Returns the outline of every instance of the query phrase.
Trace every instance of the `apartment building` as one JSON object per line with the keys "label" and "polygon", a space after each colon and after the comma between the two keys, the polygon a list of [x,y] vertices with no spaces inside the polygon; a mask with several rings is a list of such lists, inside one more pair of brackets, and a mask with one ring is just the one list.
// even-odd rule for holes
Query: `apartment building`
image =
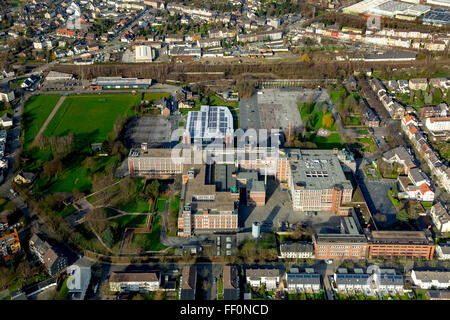
{"label": "apartment building", "polygon": [[5,263],[11,260],[16,253],[20,251],[21,247],[20,243],[19,236],[16,229],[13,229],[15,230],[11,233],[5,234],[7,235],[0,236],[0,257]]}
{"label": "apartment building", "polygon": [[313,238],[315,253],[315,259],[362,259],[366,257],[367,240],[365,236],[361,234],[316,234]]}
{"label": "apartment building", "polygon": [[409,86],[411,90],[426,90],[428,86],[428,80],[425,78],[417,78],[415,79],[410,79],[409,82]]}
{"label": "apartment building", "polygon": [[446,131],[450,131],[450,117],[428,117],[430,118],[426,118],[425,123],[426,128],[431,132],[433,133]]}
{"label": "apartment building", "polygon": [[246,192],[246,202],[248,206],[264,206],[266,201],[266,192],[264,182],[258,180],[258,173],[253,171],[254,172],[239,172],[236,177],[237,182],[240,189],[245,188]]}
{"label": "apartment building", "polygon": [[348,209],[341,206],[345,203],[351,201],[352,193],[353,189],[351,183],[345,176],[341,165],[337,155],[337,150],[291,150],[290,159],[290,173],[288,182],[293,204],[294,211],[330,211],[334,214],[339,215],[348,215]]}
{"label": "apartment building", "polygon": [[429,232],[419,231],[372,231],[370,232],[366,230],[367,243],[367,257],[371,258],[388,257],[386,258],[399,257],[415,258],[420,257],[429,260],[433,258],[435,247],[434,242]]}
{"label": "apartment building", "polygon": [[436,251],[439,260],[450,260],[450,243],[442,243],[438,245],[436,245]]}
{"label": "apartment building", "polygon": [[130,272],[112,272],[110,276],[109,281],[110,290],[114,292],[141,292],[158,291],[160,284],[160,279],[158,274],[153,272],[144,273]]}
{"label": "apartment building", "polygon": [[44,241],[36,234],[32,234],[34,235],[30,238],[29,245],[30,251],[37,257],[40,262],[44,264],[49,274],[53,276],[64,270],[68,267],[68,259],[66,255],[57,247],[52,245],[46,241]]}
{"label": "apartment building", "polygon": [[416,167],[413,157],[408,152],[405,147],[401,146],[394,148],[386,152],[382,155],[382,160],[390,164],[397,163],[399,167],[399,168],[404,174],[408,175],[409,171],[413,168]]}

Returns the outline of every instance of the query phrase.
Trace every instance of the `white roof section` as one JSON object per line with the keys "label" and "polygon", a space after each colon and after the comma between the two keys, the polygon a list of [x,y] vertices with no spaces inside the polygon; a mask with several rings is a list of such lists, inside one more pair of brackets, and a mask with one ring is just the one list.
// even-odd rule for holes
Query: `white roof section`
{"label": "white roof section", "polygon": [[343,9],[343,13],[355,13],[353,14],[367,13],[376,15],[387,16],[391,17],[397,15],[407,15],[417,17],[426,13],[431,10],[431,7],[426,5],[409,3],[399,1],[389,0],[364,0],[362,1]]}
{"label": "white roof section", "polygon": [[192,111],[188,113],[186,128],[191,138],[198,139],[208,139],[223,138],[228,135],[233,135],[233,117],[228,107],[222,106],[212,106],[202,105],[199,111]]}
{"label": "white roof section", "polygon": [[135,51],[136,62],[144,60],[147,61],[151,61],[153,58],[152,53],[152,49],[150,46],[146,46],[142,45],[140,46],[136,46]]}
{"label": "white roof section", "polygon": [[70,80],[73,78],[73,74],[58,72],[54,71],[50,71],[46,77],[45,80],[49,81],[62,80]]}

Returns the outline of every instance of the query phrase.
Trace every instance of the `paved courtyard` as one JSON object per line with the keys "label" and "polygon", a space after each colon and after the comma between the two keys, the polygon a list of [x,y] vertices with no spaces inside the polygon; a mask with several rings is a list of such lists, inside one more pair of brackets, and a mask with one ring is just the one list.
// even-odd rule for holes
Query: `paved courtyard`
{"label": "paved courtyard", "polygon": [[261,227],[261,231],[266,232],[272,232],[274,226],[278,228],[279,224],[283,221],[291,223],[298,223],[305,224],[312,227],[315,232],[339,232],[340,218],[328,212],[318,212],[317,215],[313,214],[308,214],[305,212],[293,211],[288,191],[282,191],[278,183],[271,177],[268,181],[268,188],[266,196],[266,205],[262,207],[249,207],[241,204],[239,211],[240,226],[243,232],[251,232],[252,222],[258,222],[262,223]]}
{"label": "paved courtyard", "polygon": [[171,143],[171,139],[172,131],[178,128],[179,117],[177,116],[164,117],[160,116],[144,116],[142,117],[134,117],[129,123],[125,136],[125,143],[128,148],[146,142],[149,148],[169,147]]}

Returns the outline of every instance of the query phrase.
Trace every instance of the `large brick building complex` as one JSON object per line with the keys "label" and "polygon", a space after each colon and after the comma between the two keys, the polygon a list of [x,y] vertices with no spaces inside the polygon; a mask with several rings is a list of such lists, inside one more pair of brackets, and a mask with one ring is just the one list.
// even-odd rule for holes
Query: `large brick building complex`
{"label": "large brick building complex", "polygon": [[369,258],[388,257],[386,258],[399,257],[403,257],[414,258],[419,257],[424,258],[427,260],[433,259],[435,247],[434,242],[429,232],[417,231],[373,231],[371,232],[366,232],[368,243],[368,248],[367,252]]}
{"label": "large brick building complex", "polygon": [[342,208],[342,203],[351,202],[353,188],[350,181],[346,178],[340,162],[337,156],[338,151],[328,150],[296,150],[290,152],[290,169],[291,173],[288,181],[293,203],[293,209],[299,211],[330,211],[334,214],[341,215],[348,215],[348,208]]}

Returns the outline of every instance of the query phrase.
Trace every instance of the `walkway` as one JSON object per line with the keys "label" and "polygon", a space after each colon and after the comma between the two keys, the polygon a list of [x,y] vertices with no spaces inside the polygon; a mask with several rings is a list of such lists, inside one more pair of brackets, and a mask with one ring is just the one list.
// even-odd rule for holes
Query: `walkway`
{"label": "walkway", "polygon": [[35,138],[33,143],[35,143],[39,140],[40,136],[41,136],[51,120],[59,109],[63,102],[65,101],[66,97],[64,94],[63,96],[61,96],[57,103],[48,117],[42,126]]}

